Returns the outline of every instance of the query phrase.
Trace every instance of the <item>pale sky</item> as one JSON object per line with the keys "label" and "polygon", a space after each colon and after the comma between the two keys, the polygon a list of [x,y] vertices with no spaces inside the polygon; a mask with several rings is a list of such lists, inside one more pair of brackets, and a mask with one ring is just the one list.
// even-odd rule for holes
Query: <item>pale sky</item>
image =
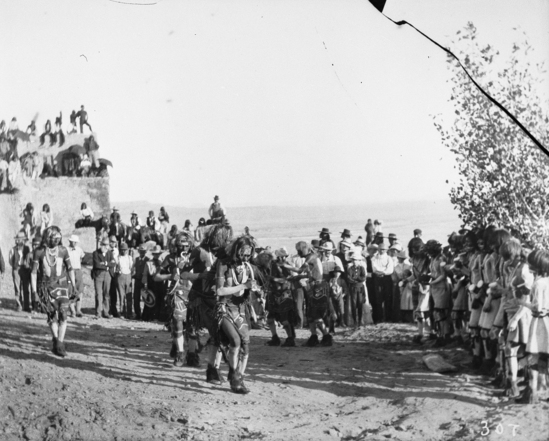
{"label": "pale sky", "polygon": [[[65,124],[71,111],[84,104],[100,145],[100,154],[115,163],[111,173],[111,201],[147,200],[156,203],[185,206],[208,206],[216,193],[227,206],[339,204],[446,198],[450,187],[444,181],[455,179],[452,154],[443,146],[433,124],[433,114],[449,114],[448,101],[452,87],[445,54],[409,27],[397,27],[376,11],[367,0],[189,1],[163,0],[152,6],[137,6],[108,1],[68,1],[3,0],[1,17],[0,118],[8,122],[15,115],[24,130],[37,111],[39,131],[62,110]],[[535,49],[532,60],[545,60],[549,54],[549,1],[539,0],[388,0],[384,13],[395,20],[405,19],[457,53],[460,48],[452,45],[456,32],[471,21],[478,27],[480,40],[508,53],[512,42],[523,37],[512,28],[524,30]],[[548,97],[548,82],[540,86],[539,95]]]}

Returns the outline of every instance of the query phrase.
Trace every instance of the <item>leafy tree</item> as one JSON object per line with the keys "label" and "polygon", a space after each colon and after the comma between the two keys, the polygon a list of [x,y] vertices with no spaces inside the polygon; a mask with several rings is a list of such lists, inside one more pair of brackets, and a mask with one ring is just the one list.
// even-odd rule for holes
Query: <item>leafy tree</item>
{"label": "leafy tree", "polygon": [[[517,125],[486,98],[469,79],[453,58],[448,58],[454,72],[452,94],[450,98],[457,118],[450,124],[445,124],[441,115],[435,117],[435,125],[442,137],[442,141],[456,156],[456,167],[460,175],[459,182],[450,191],[450,198],[465,227],[485,227],[490,224],[517,230],[524,239],[549,247],[549,159],[524,133]],[[526,59],[532,48],[527,41],[513,45],[510,59],[505,63],[499,53],[490,45],[483,46],[478,42],[476,29],[472,23],[468,23],[463,32],[458,31],[458,42],[470,44],[469,55],[461,54],[460,59],[465,67],[480,85],[514,115],[544,146],[549,147],[548,102],[543,103],[536,93],[536,87],[542,80],[543,64],[532,65]]]}

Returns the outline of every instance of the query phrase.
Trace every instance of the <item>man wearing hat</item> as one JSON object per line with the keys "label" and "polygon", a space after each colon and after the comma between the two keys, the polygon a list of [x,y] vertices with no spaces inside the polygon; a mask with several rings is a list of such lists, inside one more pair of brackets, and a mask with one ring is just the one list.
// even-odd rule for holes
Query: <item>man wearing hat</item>
{"label": "man wearing hat", "polygon": [[138,216],[137,212],[133,211],[132,210],[130,221],[130,226],[136,230],[140,230],[143,224],[141,220]]}
{"label": "man wearing hat", "polygon": [[110,297],[109,292],[111,284],[111,273],[113,273],[116,267],[116,261],[113,255],[108,238],[104,238],[100,243],[99,249],[93,252],[92,258],[93,262],[92,277],[94,281],[95,295],[95,305],[96,313],[95,318],[103,317],[109,319],[113,317],[110,314]]}
{"label": "man wearing hat", "polygon": [[384,239],[383,232],[377,232],[374,236],[373,243],[377,245],[378,245],[384,241]]}
{"label": "man wearing hat", "polygon": [[362,322],[363,305],[366,301],[365,285],[366,277],[366,269],[361,263],[362,259],[361,248],[356,247],[350,251],[350,262],[347,269],[347,279],[349,287],[349,301],[351,313],[356,329],[360,326]]}
{"label": "man wearing hat", "polygon": [[335,248],[335,243],[331,240],[329,228],[321,228],[323,229],[319,233],[320,242],[319,240],[319,246],[323,246],[325,243],[330,242],[332,243],[333,248]]}
{"label": "man wearing hat", "polygon": [[69,247],[67,248],[71,262],[71,265],[74,271],[75,277],[74,295],[75,297],[74,301],[69,304],[71,316],[82,317],[81,307],[82,291],[83,284],[82,273],[82,260],[85,255],[84,251],[78,246],[79,238],[74,234],[69,237]]}
{"label": "man wearing hat", "polygon": [[323,270],[323,278],[328,282],[330,278],[330,274],[336,266],[343,269],[343,264],[341,260],[338,256],[334,255],[334,247],[333,242],[330,241],[319,247],[319,254],[320,260],[322,264]]}
{"label": "man wearing hat", "polygon": [[12,268],[12,274],[17,306],[17,310],[20,311],[24,310],[30,312],[31,308],[29,304],[31,263],[32,256],[29,247],[25,243],[27,238],[25,232],[19,232],[15,237],[15,246],[10,250],[8,260],[9,263]]}
{"label": "man wearing hat", "polygon": [[143,244],[138,247],[139,256],[134,260],[134,264],[132,270],[132,276],[134,280],[133,289],[133,304],[134,314],[129,314],[131,319],[141,320],[141,293],[142,287],[147,285],[147,279],[145,271],[149,258],[146,256],[147,248]]}
{"label": "man wearing hat", "polygon": [[122,242],[120,246],[120,254],[118,260],[116,269],[117,277],[117,288],[115,302],[112,307],[115,317],[119,317],[121,312],[125,318],[130,319],[132,316],[132,283],[131,278],[133,266],[133,259],[131,255],[129,255],[129,248],[126,242]]}
{"label": "man wearing hat", "polygon": [[372,259],[372,264],[374,284],[374,296],[376,296],[377,306],[382,307],[382,311],[374,308],[374,315],[373,319],[375,323],[379,323],[384,319],[389,322],[392,318],[392,306],[393,288],[392,275],[394,271],[394,261],[387,253],[387,246],[385,242],[381,242],[378,246],[378,253]]}

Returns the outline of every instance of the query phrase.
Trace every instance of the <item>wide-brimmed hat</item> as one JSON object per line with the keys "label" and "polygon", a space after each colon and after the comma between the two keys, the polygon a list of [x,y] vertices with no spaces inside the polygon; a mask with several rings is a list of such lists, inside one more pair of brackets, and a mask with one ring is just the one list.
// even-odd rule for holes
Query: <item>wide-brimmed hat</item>
{"label": "wide-brimmed hat", "polygon": [[15,237],[15,239],[21,239],[26,240],[27,238],[26,234],[23,232],[18,232]]}
{"label": "wide-brimmed hat", "polygon": [[405,259],[409,258],[408,257],[406,250],[402,250],[397,254],[397,258]]}
{"label": "wide-brimmed hat", "polygon": [[322,228],[321,232],[320,230],[319,233],[324,234],[332,234],[329,230],[329,228]]}
{"label": "wide-brimmed hat", "polygon": [[368,245],[367,249],[368,251],[372,250],[376,250],[376,252],[379,248],[377,244],[372,243]]}
{"label": "wide-brimmed hat", "polygon": [[342,236],[346,236],[351,237],[352,235],[349,229],[344,229],[342,233],[341,231],[340,233]]}
{"label": "wide-brimmed hat", "polygon": [[117,240],[116,236],[112,235],[109,237],[109,239],[110,241],[117,242]]}
{"label": "wide-brimmed hat", "polygon": [[342,267],[341,269],[339,266],[335,266],[331,272],[331,273],[340,272],[338,273],[343,273]]}
{"label": "wide-brimmed hat", "polygon": [[332,242],[330,241],[328,241],[319,247],[319,248],[324,251],[332,251],[334,250],[334,246]]}
{"label": "wide-brimmed hat", "polygon": [[151,253],[154,254],[161,254],[163,251],[160,245],[154,245],[156,246],[152,249]]}
{"label": "wide-brimmed hat", "polygon": [[345,247],[352,248],[353,246],[353,245],[350,241],[344,240],[342,240],[339,244],[340,249],[342,245],[347,246]]}
{"label": "wide-brimmed hat", "polygon": [[127,243],[125,242],[123,242],[120,246],[120,250],[128,250],[129,248]]}
{"label": "wide-brimmed hat", "polygon": [[376,233],[375,236],[378,237],[383,237],[383,232],[380,231]]}
{"label": "wide-brimmed hat", "polygon": [[142,252],[141,251],[147,252],[145,251],[147,251],[147,247],[143,244],[142,244],[138,247],[138,251]]}
{"label": "wide-brimmed hat", "polygon": [[362,250],[360,248],[356,247],[355,248],[350,250],[350,259],[355,260],[362,260],[363,258],[362,254],[361,253]]}
{"label": "wide-brimmed hat", "polygon": [[319,246],[320,241],[316,239],[312,239],[314,240],[311,240],[311,243],[312,247],[316,248],[320,247]]}
{"label": "wide-brimmed hat", "polygon": [[397,252],[401,252],[403,249],[402,245],[401,245],[397,243],[392,245],[389,248],[389,250],[395,250]]}
{"label": "wide-brimmed hat", "polygon": [[388,249],[387,244],[384,243],[386,242],[382,242],[378,244],[376,245],[378,245],[378,249],[381,250],[386,250]]}
{"label": "wide-brimmed hat", "polygon": [[422,230],[420,229],[414,229],[413,232],[414,235],[421,234],[422,234]]}
{"label": "wide-brimmed hat", "polygon": [[73,234],[73,235],[70,236],[69,241],[69,242],[73,242],[75,243],[79,242],[79,240],[78,236],[77,236]]}
{"label": "wide-brimmed hat", "polygon": [[394,233],[389,233],[388,238],[391,239],[397,239],[397,235]]}
{"label": "wide-brimmed hat", "polygon": [[117,207],[113,207],[112,209],[113,213],[115,211],[119,211]]}
{"label": "wide-brimmed hat", "polygon": [[288,257],[289,255],[287,250],[286,247],[282,247],[282,248],[275,250],[274,254],[278,257]]}
{"label": "wide-brimmed hat", "polygon": [[137,215],[137,214],[134,210],[133,212],[132,210],[131,215]]}
{"label": "wide-brimmed hat", "polygon": [[354,243],[354,245],[360,246],[365,248],[366,244],[362,237],[360,235]]}

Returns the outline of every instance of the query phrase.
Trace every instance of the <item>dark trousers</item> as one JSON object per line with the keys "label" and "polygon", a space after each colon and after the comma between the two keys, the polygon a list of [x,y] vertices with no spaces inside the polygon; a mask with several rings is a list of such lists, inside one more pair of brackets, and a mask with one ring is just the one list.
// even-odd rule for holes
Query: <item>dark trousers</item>
{"label": "dark trousers", "polygon": [[136,316],[137,319],[141,318],[141,290],[143,285],[142,282],[142,276],[136,276],[134,280],[133,297],[133,303],[134,309]]}
{"label": "dark trousers", "polygon": [[362,325],[362,317],[363,305],[365,298],[365,292],[363,284],[355,284],[350,286],[350,294],[349,298],[351,314],[356,327]]}
{"label": "dark trousers", "polygon": [[102,314],[107,315],[110,310],[110,294],[109,294],[111,283],[111,277],[108,271],[102,271],[95,273],[94,277],[95,297],[95,303],[96,315],[100,315]]}
{"label": "dark trousers", "polygon": [[329,332],[335,332],[335,326],[341,327],[343,323],[344,313],[344,302],[343,295],[337,298],[330,296],[330,300],[337,316],[336,320],[330,320],[330,327]]}
{"label": "dark trousers", "polygon": [[298,328],[304,326],[303,314],[304,306],[304,290],[301,286],[300,288],[294,288],[292,292],[293,294],[294,300],[296,304],[297,313],[299,318],[299,322],[296,324],[296,328]]}
{"label": "dark trousers", "polygon": [[[20,302],[24,310],[29,310],[31,306],[30,303],[30,270],[26,268],[21,267],[16,270],[12,271],[15,294],[16,299]],[[35,300],[33,297],[33,304]]]}
{"label": "dark trousers", "polygon": [[110,314],[116,315],[118,311],[117,306],[118,308],[117,287],[117,282],[118,276],[116,273],[115,275],[111,275],[111,281],[109,289],[110,305],[110,311],[109,309]]}
{"label": "dark trousers", "polygon": [[391,276],[385,276],[379,277],[373,274],[374,292],[370,300],[372,305],[372,318],[376,324],[385,321],[392,321],[393,295],[393,284]]}
{"label": "dark trousers", "polygon": [[398,282],[396,283],[393,282],[393,286],[392,307],[392,318],[395,323],[397,322],[401,322],[401,318],[400,301],[401,300],[400,287],[398,286]]}
{"label": "dark trousers", "polygon": [[80,121],[80,133],[83,133],[83,126],[85,125],[90,129],[88,130],[92,131],[92,129],[88,122],[86,121]]}

